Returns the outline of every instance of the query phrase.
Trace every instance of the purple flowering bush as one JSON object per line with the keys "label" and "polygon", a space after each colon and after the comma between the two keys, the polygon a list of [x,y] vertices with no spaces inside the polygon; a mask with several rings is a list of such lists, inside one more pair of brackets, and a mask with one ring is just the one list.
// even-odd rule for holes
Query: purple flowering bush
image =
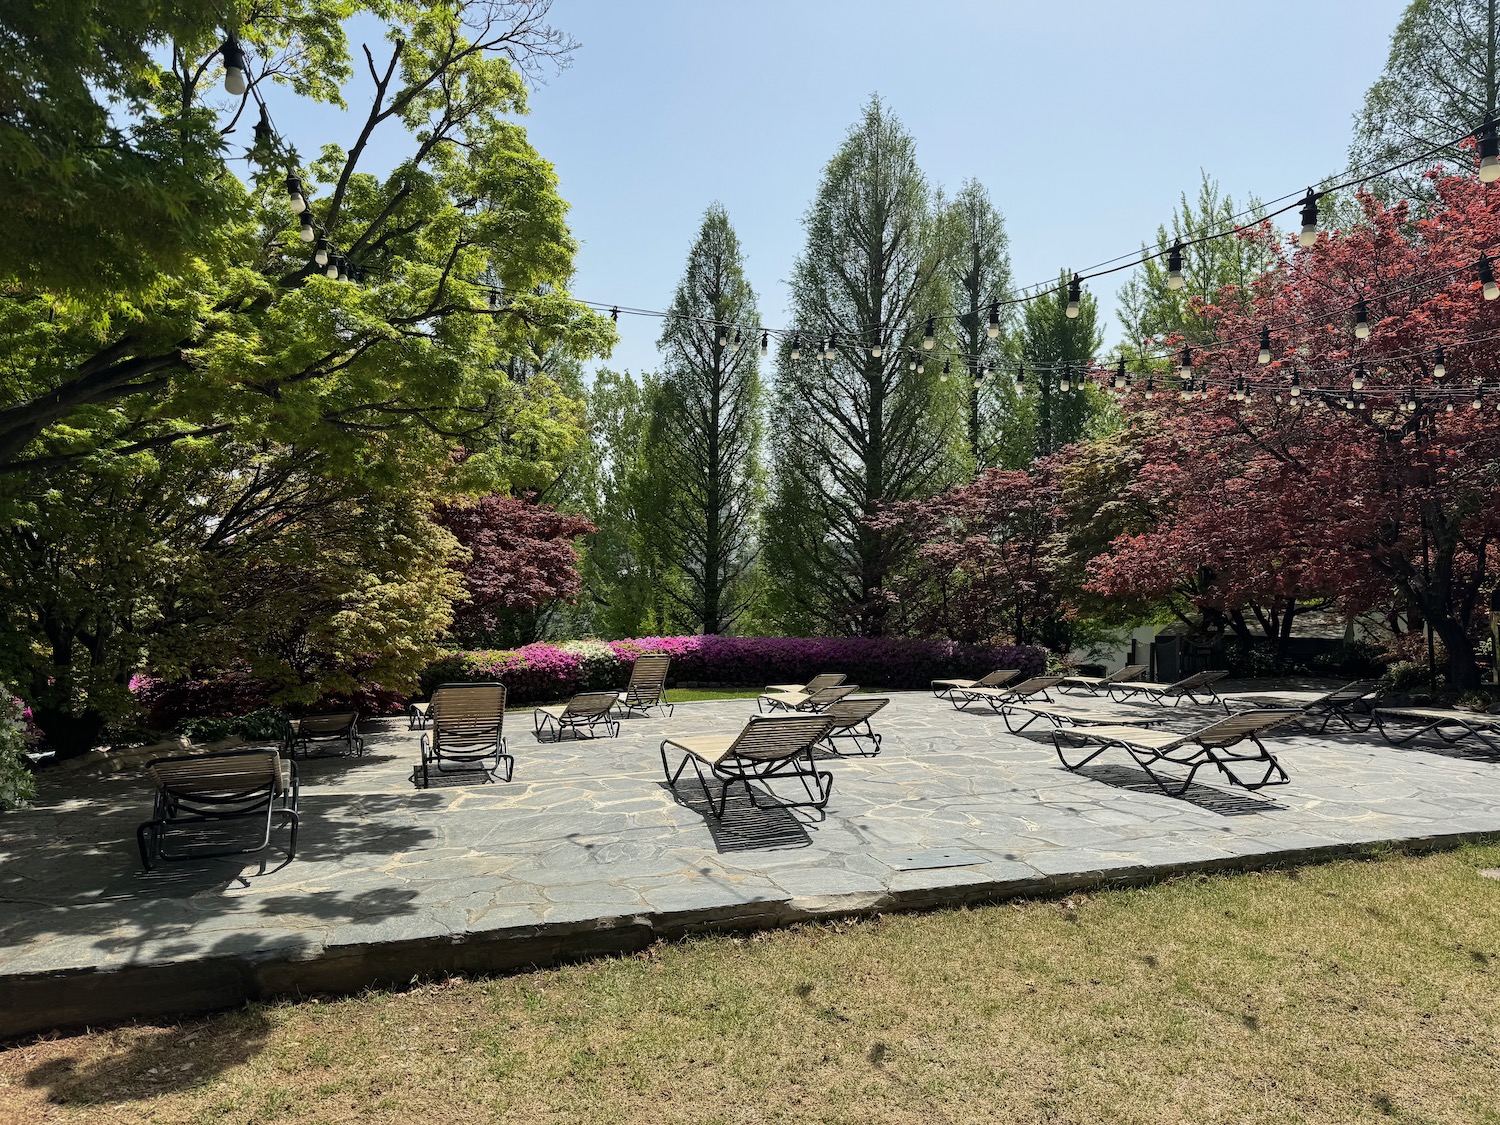
{"label": "purple flowering bush", "polygon": [[0,810],[23,806],[35,796],[35,782],[26,753],[37,740],[37,732],[33,723],[30,710],[21,700],[0,687]]}
{"label": "purple flowering bush", "polygon": [[843,672],[851,683],[874,689],[925,689],[933,679],[966,676],[975,678],[997,668],[1012,667],[1038,675],[1045,665],[1046,650],[1032,646],[979,646],[936,640],[889,638],[749,638],[710,636],[680,636],[629,639],[609,642],[592,641],[531,644],[512,651],[455,651],[430,664],[421,676],[424,695],[439,683],[497,680],[507,685],[511,702],[518,704],[563,698],[580,691],[623,688],[638,654],[665,653],[672,658],[669,683],[706,683],[756,687],[771,683],[803,682],[822,672]]}

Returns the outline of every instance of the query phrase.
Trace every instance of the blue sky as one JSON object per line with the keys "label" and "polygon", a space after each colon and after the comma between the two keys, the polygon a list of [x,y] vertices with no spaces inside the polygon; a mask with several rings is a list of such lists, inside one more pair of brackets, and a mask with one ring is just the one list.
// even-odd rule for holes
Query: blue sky
{"label": "blue sky", "polygon": [[[585,299],[658,309],[667,304],[706,206],[722,201],[741,238],[764,324],[785,324],[785,280],[803,243],[801,220],[825,165],[873,92],[881,96],[916,139],[919,163],[932,182],[953,189],[971,175],[985,184],[1008,222],[1016,280],[1028,284],[1132,250],[1167,218],[1181,191],[1195,191],[1201,167],[1236,198],[1282,196],[1343,167],[1354,114],[1379,71],[1405,0],[1071,0],[930,0],[922,5],[871,0],[736,3],[557,0],[552,20],[581,43],[571,66],[534,91],[528,129],[538,151],[556,165],[580,249],[574,293]],[[655,367],[658,321],[621,316],[621,340],[608,365],[638,371]],[[276,113],[280,92],[271,95],[278,124],[306,152],[348,133],[327,110]],[[394,163],[405,147],[395,135],[376,138],[373,165]],[[1097,289],[1114,341],[1113,289],[1123,274]]]}

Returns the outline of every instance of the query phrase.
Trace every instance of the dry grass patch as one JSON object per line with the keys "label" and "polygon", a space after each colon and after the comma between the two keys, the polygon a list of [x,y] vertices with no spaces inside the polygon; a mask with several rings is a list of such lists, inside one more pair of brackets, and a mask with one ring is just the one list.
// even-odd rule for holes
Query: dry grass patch
{"label": "dry grass patch", "polygon": [[0,1054],[0,1122],[588,1122],[1268,1122],[1500,1122],[1500,883],[1479,877],[1476,869],[1500,866],[1500,847],[1252,875],[1190,879],[1138,890],[687,942],[634,957],[493,980],[457,981],[333,1001],[270,1005],[172,1027],[132,1027],[18,1046]]}

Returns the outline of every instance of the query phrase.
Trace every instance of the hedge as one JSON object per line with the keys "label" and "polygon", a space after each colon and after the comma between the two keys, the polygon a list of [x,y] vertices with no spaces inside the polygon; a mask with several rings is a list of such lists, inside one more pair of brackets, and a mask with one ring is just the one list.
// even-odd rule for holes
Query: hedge
{"label": "hedge", "polygon": [[682,636],[537,644],[506,651],[456,651],[435,661],[421,674],[424,695],[439,683],[498,680],[508,685],[510,701],[519,704],[564,698],[577,692],[624,687],[637,654],[666,652],[672,659],[668,683],[703,683],[753,687],[782,682],[803,682],[822,672],[844,672],[849,682],[876,689],[918,689],[928,687],[932,679],[966,676],[975,678],[997,668],[1012,667],[1037,675],[1045,666],[1046,650],[1032,646],[974,646],[945,641],[886,638],[750,638],[707,636]]}

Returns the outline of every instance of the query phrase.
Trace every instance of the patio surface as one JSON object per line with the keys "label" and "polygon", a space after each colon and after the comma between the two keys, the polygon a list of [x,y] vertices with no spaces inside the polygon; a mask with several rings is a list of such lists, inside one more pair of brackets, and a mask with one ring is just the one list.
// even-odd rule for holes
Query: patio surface
{"label": "patio surface", "polygon": [[[894,693],[875,725],[885,735],[881,756],[831,761],[835,789],[827,813],[752,807],[737,788],[722,824],[711,818],[694,780],[674,794],[663,785],[657,747],[663,735],[735,731],[755,709],[752,700],[684,704],[672,718],[626,719],[620,738],[547,742],[534,736],[527,712],[508,717],[507,733],[518,767],[510,785],[454,776],[423,792],[411,784],[418,735],[396,720],[370,724],[365,757],[302,760],[301,837],[295,861],[259,876],[257,862],[209,861],[140,873],[133,832],[150,810],[148,787],[137,770],[97,777],[48,773],[37,808],[0,817],[0,1038],[63,1026],[230,1006],[255,998],[399,983],[424,973],[501,970],[635,948],[696,930],[778,925],[804,918],[1047,893],[1199,870],[1325,858],[1392,843],[1434,846],[1500,831],[1500,762],[1428,739],[1393,749],[1372,735],[1279,735],[1268,741],[1292,776],[1292,784],[1246,795],[1207,771],[1182,799],[1164,796],[1121,754],[1103,756],[1078,774],[1061,769],[1046,735],[1010,735],[996,714],[961,712],[925,693]],[[1166,725],[1188,730],[1224,712],[1184,707]],[[1241,696],[1246,707],[1312,698],[1312,691]]]}

